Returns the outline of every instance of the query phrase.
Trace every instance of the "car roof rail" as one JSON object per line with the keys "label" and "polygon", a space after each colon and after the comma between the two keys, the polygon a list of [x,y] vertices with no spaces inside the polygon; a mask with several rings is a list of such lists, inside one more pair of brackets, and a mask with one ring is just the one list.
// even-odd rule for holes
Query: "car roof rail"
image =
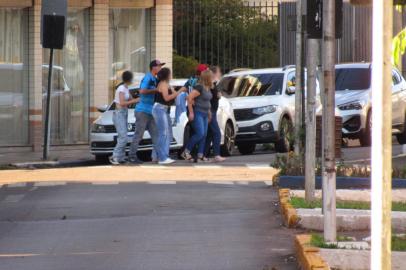
{"label": "car roof rail", "polygon": [[295,68],[297,66],[293,65],[286,65],[281,69],[284,71],[291,68]]}

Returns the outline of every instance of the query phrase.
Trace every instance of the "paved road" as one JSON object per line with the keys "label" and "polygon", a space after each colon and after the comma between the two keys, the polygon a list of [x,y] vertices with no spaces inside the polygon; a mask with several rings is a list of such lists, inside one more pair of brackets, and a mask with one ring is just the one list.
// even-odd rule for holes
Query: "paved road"
{"label": "paved road", "polygon": [[112,185],[68,184],[61,186],[49,186],[35,187],[31,184],[11,187],[3,186],[0,191],[0,270],[73,270],[105,270],[135,269],[158,270],[162,269],[175,270],[217,270],[229,270],[280,269],[285,270],[296,269],[296,264],[291,255],[293,251],[292,231],[279,226],[281,222],[275,202],[277,198],[276,191],[262,182],[231,184],[211,184],[200,182],[195,183],[161,184],[133,183],[124,183]]}

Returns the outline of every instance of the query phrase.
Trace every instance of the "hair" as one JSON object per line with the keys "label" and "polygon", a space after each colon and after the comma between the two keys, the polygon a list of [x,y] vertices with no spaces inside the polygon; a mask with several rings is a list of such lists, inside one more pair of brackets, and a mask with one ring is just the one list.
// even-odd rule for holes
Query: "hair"
{"label": "hair", "polygon": [[131,83],[133,79],[133,73],[130,71],[124,71],[122,75],[122,81],[125,83]]}
{"label": "hair", "polygon": [[218,66],[212,65],[212,67],[211,65],[209,69],[214,73],[214,74],[218,72],[220,69],[220,67]]}
{"label": "hair", "polygon": [[163,81],[169,81],[171,73],[171,70],[168,68],[163,68],[158,72],[157,77],[160,82]]}
{"label": "hair", "polygon": [[205,87],[211,89],[213,87],[212,72],[211,70],[206,70],[202,72],[200,78],[199,83]]}

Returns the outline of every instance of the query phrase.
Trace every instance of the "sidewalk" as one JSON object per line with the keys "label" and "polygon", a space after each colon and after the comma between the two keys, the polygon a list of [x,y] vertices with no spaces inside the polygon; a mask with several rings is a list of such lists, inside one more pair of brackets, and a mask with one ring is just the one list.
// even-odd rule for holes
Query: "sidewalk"
{"label": "sidewalk", "polygon": [[[94,162],[94,157],[90,154],[89,145],[75,145],[73,146],[59,146],[51,147],[50,152],[50,161],[71,162]],[[30,148],[26,147],[18,148],[14,147],[12,148],[8,148],[0,149],[0,166],[3,166],[15,163],[36,162],[42,162],[42,152],[32,152]]]}

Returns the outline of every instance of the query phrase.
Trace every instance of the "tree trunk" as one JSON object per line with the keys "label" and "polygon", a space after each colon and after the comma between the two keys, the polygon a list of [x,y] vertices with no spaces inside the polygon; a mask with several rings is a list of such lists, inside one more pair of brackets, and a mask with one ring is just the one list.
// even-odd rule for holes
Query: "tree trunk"
{"label": "tree trunk", "polygon": [[336,180],[335,157],[335,64],[336,50],[335,27],[335,0],[325,0],[323,3],[323,41],[324,45],[323,56],[324,86],[324,99],[325,103],[323,107],[326,118],[324,122],[325,133],[324,152],[323,187],[323,192],[325,192],[323,200],[324,216],[324,239],[329,242],[336,241]]}
{"label": "tree trunk", "polygon": [[305,199],[309,202],[315,200],[315,178],[316,156],[315,152],[316,150],[316,89],[317,65],[319,46],[318,40],[314,39],[308,39],[307,54],[307,95],[306,118],[306,135],[305,158]]}

